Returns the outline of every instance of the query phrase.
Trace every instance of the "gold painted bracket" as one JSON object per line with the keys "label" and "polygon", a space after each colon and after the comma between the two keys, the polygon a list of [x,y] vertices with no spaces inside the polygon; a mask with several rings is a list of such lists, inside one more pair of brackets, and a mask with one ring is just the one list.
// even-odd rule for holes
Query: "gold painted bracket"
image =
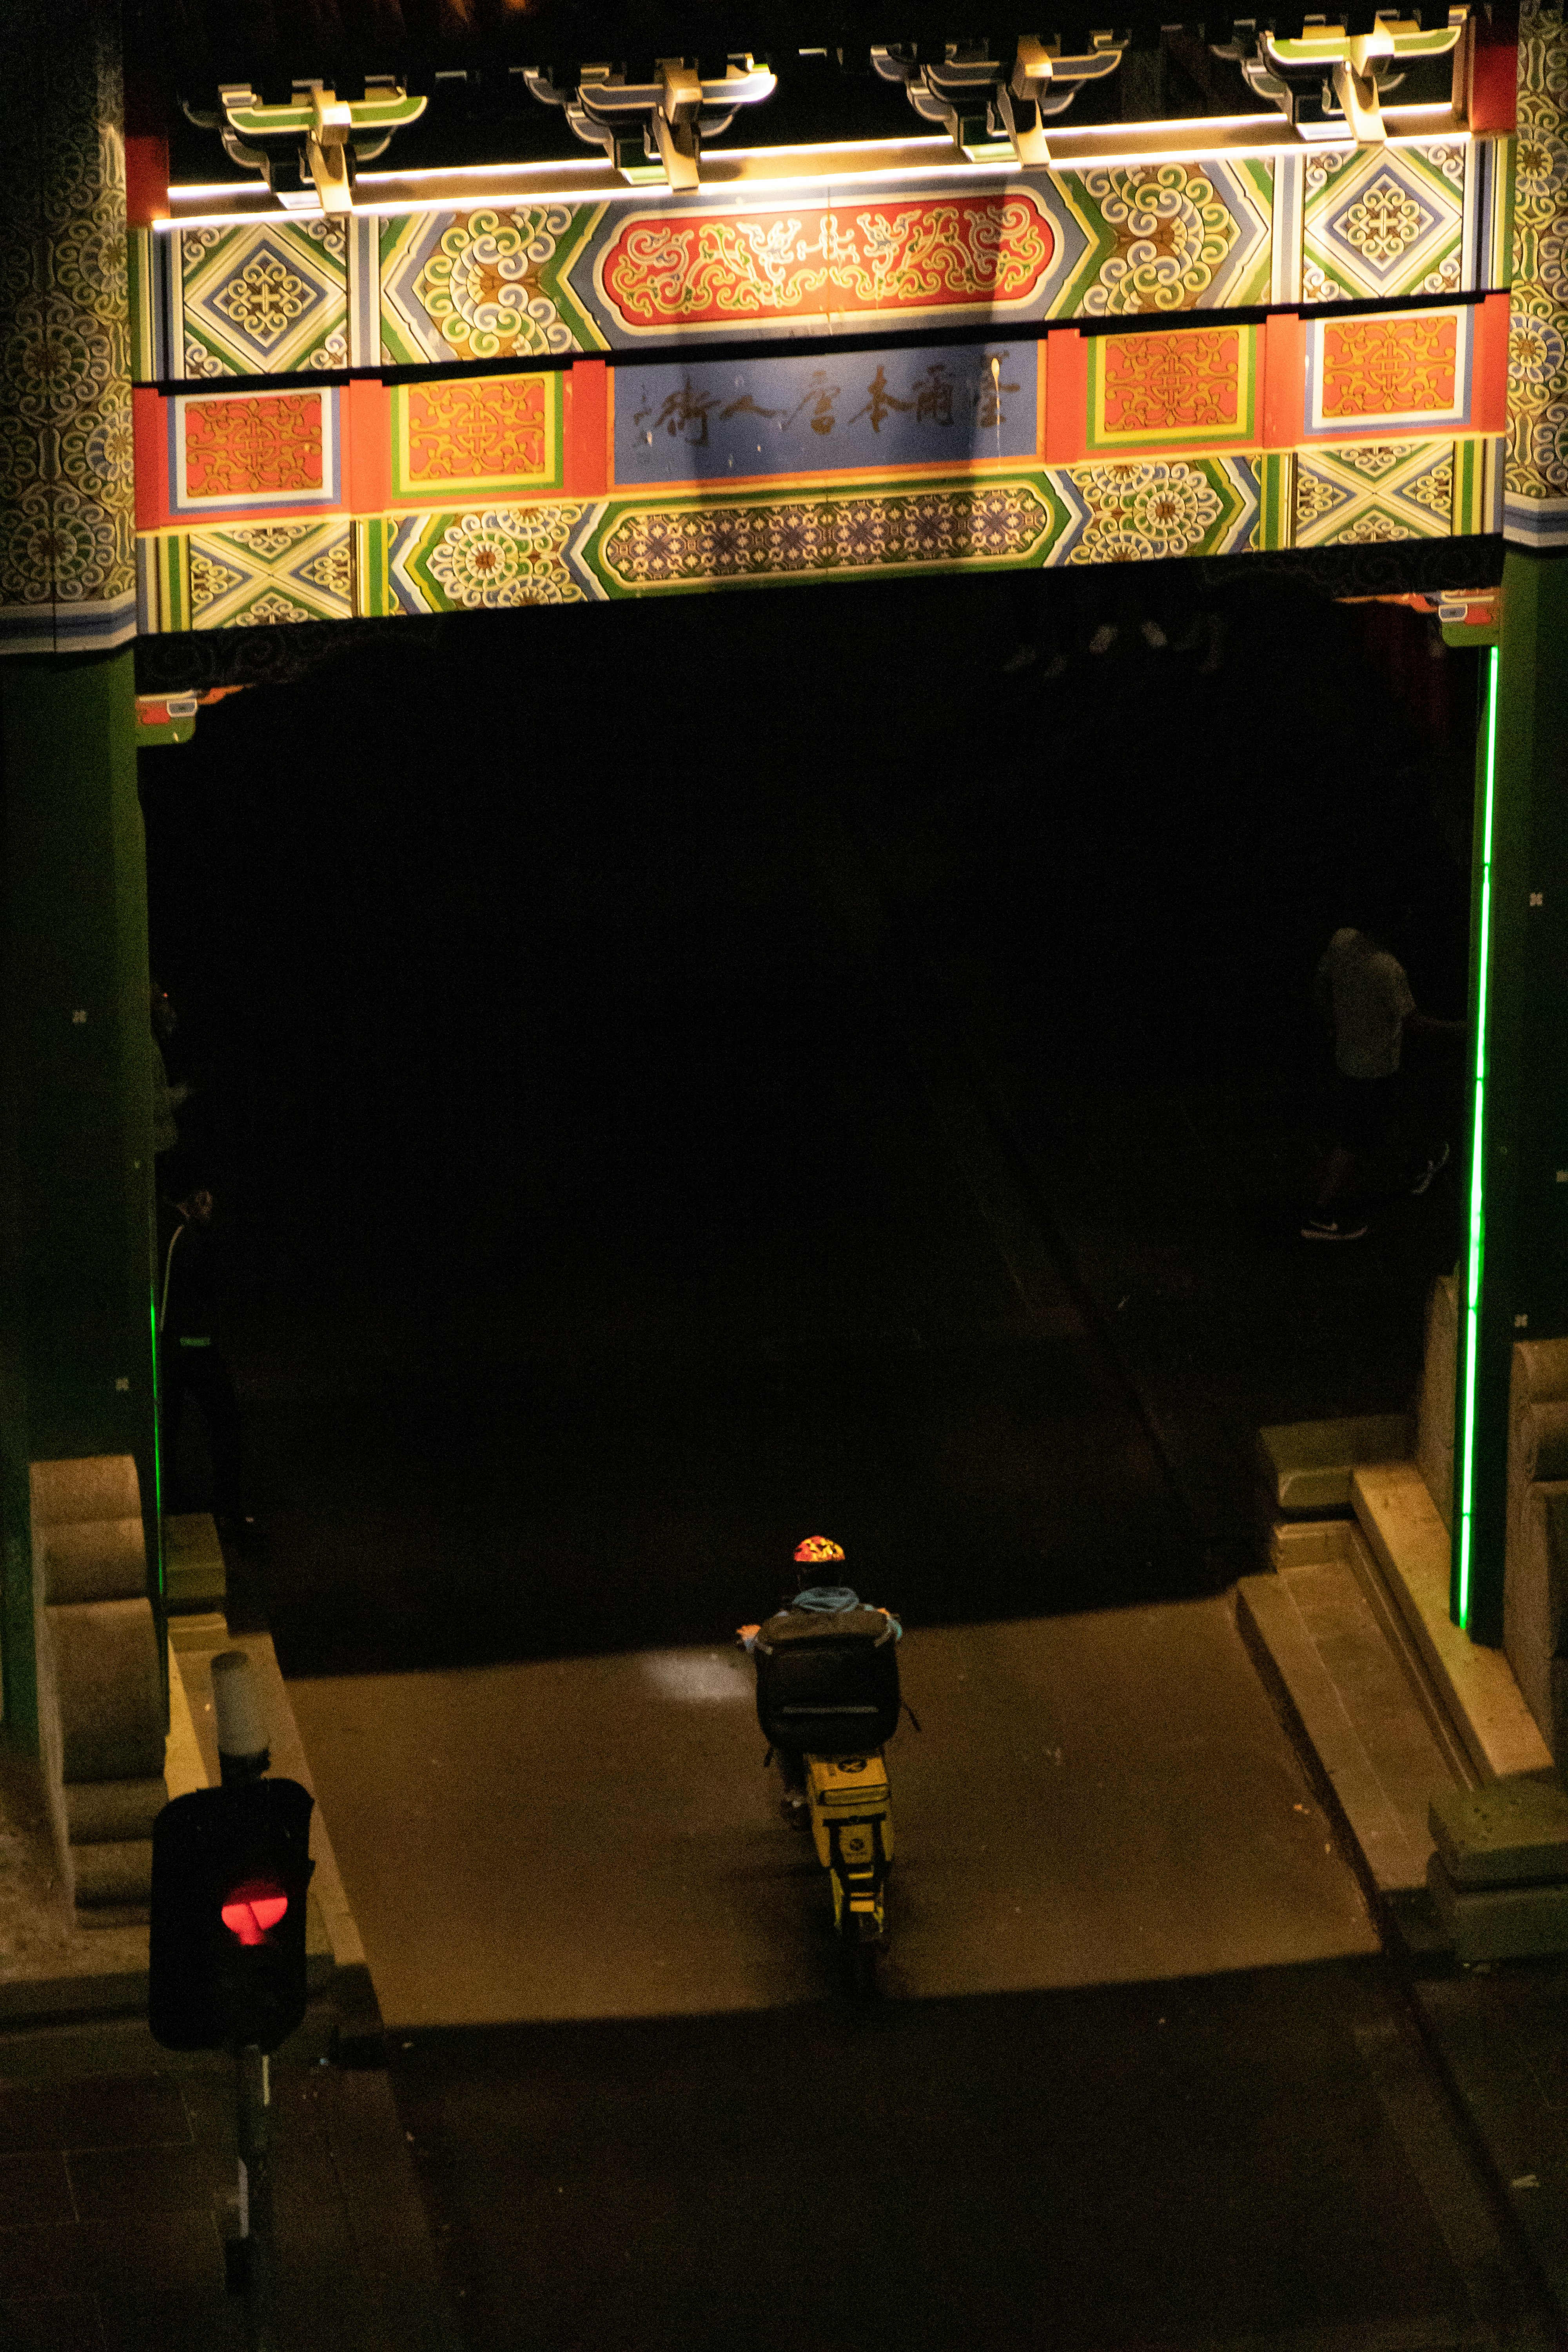
{"label": "gold painted bracket", "polygon": [[546,72],[531,69],[524,72],[525,84],[536,100],[563,108],[569,126],[584,144],[599,146],[626,179],[635,184],[662,177],[673,193],[689,193],[699,188],[701,143],[728,131],[739,109],[765,101],[777,88],[776,78],[767,67],[757,67],[749,52],[730,56],[723,75],[702,79],[697,61],[684,57],[657,59],[653,81],[628,82],[621,67],[601,64],[582,67],[576,85],[558,83]]}
{"label": "gold painted bracket", "polygon": [[1405,65],[1421,58],[1448,54],[1460,44],[1470,12],[1462,2],[1448,8],[1448,23],[1426,30],[1418,22],[1383,11],[1369,34],[1350,34],[1338,25],[1307,25],[1298,37],[1278,38],[1266,27],[1258,31],[1251,50],[1237,45],[1215,52],[1235,58],[1251,89],[1275,104],[1305,142],[1385,144],[1389,134],[1382,108],[1382,94],[1399,86]]}
{"label": "gold painted bracket", "polygon": [[1072,55],[1034,35],[1018,37],[1012,58],[993,54],[988,44],[948,42],[941,60],[921,60],[915,47],[895,45],[873,47],[871,62],[880,78],[902,85],[918,117],[947,129],[958,148],[972,160],[1007,150],[1024,168],[1047,168],[1051,160],[1043,121],[1064,113],[1084,83],[1106,78],[1119,68],[1127,41],[1108,30],[1090,34],[1089,50]]}
{"label": "gold painted bracket", "polygon": [[428,101],[411,95],[393,79],[367,78],[363,100],[342,101],[331,86],[317,79],[294,82],[291,102],[269,105],[259,100],[249,84],[225,85],[220,91],[222,144],[231,159],[258,173],[275,194],[278,163],[297,155],[301,184],[314,188],[324,213],[352,211],[355,166],[384,152],[395,131],[420,118]]}

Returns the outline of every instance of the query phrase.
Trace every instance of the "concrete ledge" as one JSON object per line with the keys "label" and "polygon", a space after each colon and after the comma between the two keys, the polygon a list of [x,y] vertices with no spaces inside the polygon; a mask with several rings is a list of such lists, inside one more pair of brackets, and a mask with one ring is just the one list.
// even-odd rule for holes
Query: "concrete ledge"
{"label": "concrete ledge", "polygon": [[1269,1567],[1277,1573],[1299,1566],[1317,1565],[1348,1558],[1353,1522],[1342,1517],[1278,1521],[1270,1527],[1268,1551]]}
{"label": "concrete ledge", "polygon": [[1456,1889],[1568,1882],[1568,1799],[1554,1781],[1529,1780],[1490,1783],[1481,1790],[1446,1792],[1433,1797],[1428,1823],[1438,1856]]}
{"label": "concrete ledge", "polygon": [[1352,1475],[1358,1465],[1385,1461],[1409,1454],[1413,1427],[1408,1415],[1394,1414],[1276,1425],[1258,1432],[1259,1463],[1266,1481],[1280,1512],[1292,1515],[1309,1511],[1350,1510]]}
{"label": "concrete ledge", "polygon": [[[1411,1821],[1402,1821],[1369,1744],[1325,1661],[1318,1641],[1285,1576],[1261,1575],[1240,1579],[1236,1590],[1237,1626],[1304,1761],[1373,1903],[1424,1887],[1430,1842]],[[1442,1762],[1433,1751],[1428,1770],[1421,1770],[1420,1804],[1443,1780]],[[1372,1644],[1382,1641],[1368,1611],[1364,1635]]]}
{"label": "concrete ledge", "polygon": [[171,1612],[223,1610],[226,1593],[226,1567],[216,1524],[210,1513],[172,1515],[163,1521],[163,1556],[166,1606]]}
{"label": "concrete ledge", "polygon": [[1455,1886],[1436,1851],[1429,1865],[1427,1885],[1436,1915],[1459,1959],[1469,1965],[1500,1959],[1542,1957],[1568,1951],[1568,1883],[1466,1889]]}
{"label": "concrete ledge", "polygon": [[1422,1659],[1458,1727],[1480,1779],[1487,1780],[1550,1769],[1552,1760],[1503,1653],[1473,1644],[1448,1616],[1450,1539],[1418,1466],[1408,1460],[1359,1466],[1352,1475],[1352,1492],[1356,1517]]}

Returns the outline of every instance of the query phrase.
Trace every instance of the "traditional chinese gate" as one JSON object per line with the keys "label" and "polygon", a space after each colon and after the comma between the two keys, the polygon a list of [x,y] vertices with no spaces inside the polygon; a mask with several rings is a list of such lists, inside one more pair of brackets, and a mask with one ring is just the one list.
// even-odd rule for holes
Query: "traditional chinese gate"
{"label": "traditional chinese gate", "polygon": [[377,144],[419,114],[416,73],[312,34],[306,57],[234,58],[193,9],[185,92],[250,179],[170,189],[166,135],[174,89],[150,18],[128,40],[92,0],[39,4],[25,18],[0,100],[5,301],[0,614],[5,733],[7,1335],[1,1402],[6,1712],[23,1739],[35,1722],[26,1465],[41,1455],[132,1452],[155,1534],[145,936],[134,746],[188,731],[198,688],[264,674],[279,633],[509,606],[947,571],[985,572],[1182,557],[1292,560],[1334,592],[1419,593],[1472,641],[1500,644],[1482,738],[1477,926],[1481,1147],[1473,1190],[1455,1607],[1482,1640],[1500,1638],[1508,1370],[1514,1330],[1568,1335],[1555,1057],[1564,985],[1556,913],[1568,529],[1567,46],[1560,18],[1426,6],[1420,16],[1207,24],[1184,38],[1235,79],[1234,114],[1072,123],[1066,101],[1146,57],[1159,27],[884,47],[871,57],[914,102],[909,137],[829,147],[718,146],[715,129],[773,87],[752,57],[658,59],[650,74],[543,65],[509,16],[483,58],[566,112],[576,159],[401,172]]}

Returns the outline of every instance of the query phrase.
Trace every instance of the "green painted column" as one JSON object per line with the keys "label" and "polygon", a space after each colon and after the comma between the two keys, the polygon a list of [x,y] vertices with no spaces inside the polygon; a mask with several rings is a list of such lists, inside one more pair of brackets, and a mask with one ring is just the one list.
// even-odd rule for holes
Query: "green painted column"
{"label": "green painted column", "polygon": [[1470,1145],[1467,1164],[1466,1236],[1459,1266],[1460,1333],[1452,1613],[1479,1643],[1502,1641],[1510,1390],[1514,1340],[1568,1337],[1568,557],[1510,550],[1506,557],[1500,646],[1486,660],[1479,743],[1472,933]]}
{"label": "green painted column", "polygon": [[1487,658],[1479,737],[1471,943],[1470,1130],[1461,1259],[1451,1613],[1479,1643],[1500,1644],[1503,1628],[1510,1387],[1515,1339],[1568,1337],[1568,31],[1562,8],[1524,0],[1519,27],[1517,127],[1511,166],[1511,283],[1505,530],[1508,540],[1499,646]]}
{"label": "green painted column", "polygon": [[157,1583],[155,1409],[150,1315],[153,1183],[144,848],[136,786],[134,553],[123,142],[118,10],[97,0],[15,0],[5,12],[5,71],[0,78],[0,1652],[8,1738],[29,1747],[37,1734],[27,1467],[32,1460],[129,1451],[137,1462]]}
{"label": "green painted column", "polygon": [[33,1725],[31,1579],[26,1476],[30,1460],[129,1451],[137,1459],[152,1562],[158,1559],[154,1370],[151,1327],[153,1150],[144,839],[137,793],[133,661],[129,649],[116,656],[15,661],[0,666],[0,989],[5,1007],[0,1057],[5,1127],[5,1368],[0,1443],[3,1447],[5,1713],[16,1735],[26,1738]]}

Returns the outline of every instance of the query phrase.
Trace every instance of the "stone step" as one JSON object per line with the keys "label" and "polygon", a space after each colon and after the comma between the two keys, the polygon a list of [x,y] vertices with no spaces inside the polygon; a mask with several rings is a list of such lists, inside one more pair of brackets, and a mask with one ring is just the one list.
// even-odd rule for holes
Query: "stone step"
{"label": "stone step", "polygon": [[170,1613],[223,1609],[226,1592],[226,1567],[215,1520],[210,1513],[170,1515],[162,1521],[166,1606]]}
{"label": "stone step", "polygon": [[1550,1770],[1552,1760],[1503,1652],[1474,1644],[1449,1617],[1450,1538],[1416,1464],[1405,1460],[1359,1466],[1352,1475],[1352,1496],[1356,1520],[1443,1703],[1464,1738],[1479,1780],[1486,1781]]}
{"label": "stone step", "polygon": [[1409,1415],[1398,1414],[1346,1418],[1265,1427],[1258,1431],[1258,1462],[1263,1479],[1275,1508],[1282,1515],[1351,1511],[1352,1474],[1359,1465],[1388,1461],[1409,1454],[1414,1431]]}
{"label": "stone step", "polygon": [[1461,1961],[1470,1966],[1503,1959],[1539,1958],[1568,1951],[1568,1883],[1468,1888],[1456,1885],[1435,1851],[1428,1868],[1427,1888],[1444,1936]]}
{"label": "stone step", "polygon": [[1348,1558],[1342,1556],[1240,1580],[1237,1589],[1237,1622],[1244,1639],[1303,1751],[1315,1760],[1320,1784],[1371,1897],[1380,1906],[1423,1895],[1432,1843],[1427,1810],[1434,1792],[1455,1786],[1453,1763],[1439,1742]]}
{"label": "stone step", "polygon": [[1491,1783],[1482,1789],[1433,1797],[1428,1823],[1442,1866],[1458,1888],[1568,1882],[1568,1801],[1554,1778]]}

